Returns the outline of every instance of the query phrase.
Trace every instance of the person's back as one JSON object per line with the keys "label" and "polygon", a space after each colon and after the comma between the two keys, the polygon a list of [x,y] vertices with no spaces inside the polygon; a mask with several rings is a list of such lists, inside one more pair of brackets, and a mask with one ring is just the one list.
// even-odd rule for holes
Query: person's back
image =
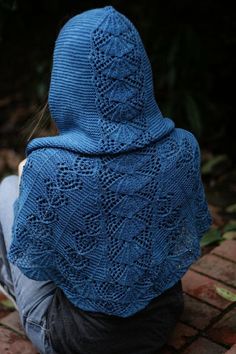
{"label": "person's back", "polygon": [[[27,161],[24,167],[20,189],[20,196],[15,204],[15,220],[13,230],[13,239],[8,257],[27,277],[40,281],[51,280],[58,288],[49,317],[55,329],[54,348],[59,352],[65,353],[65,341],[56,330],[60,316],[67,316],[63,329],[69,334],[76,328],[84,353],[105,353],[100,345],[111,340],[106,353],[114,354],[124,353],[126,347],[117,345],[127,331],[134,342],[137,331],[131,334],[134,323],[131,319],[144,313],[147,323],[154,313],[155,301],[177,284],[190,266],[200,255],[200,238],[209,227],[211,222],[200,174],[200,152],[198,142],[192,133],[176,127],[171,119],[163,117],[154,99],[151,67],[137,31],[130,21],[110,6],[100,9],[91,10],[72,18],[62,29],[56,43],[49,97],[49,105],[52,116],[59,130],[58,136],[33,139],[27,146]],[[94,344],[92,335],[80,321],[88,316],[87,327],[93,314],[101,327],[91,326],[102,337]],[[125,352],[132,354],[156,352],[153,329],[152,348],[136,348]],[[68,342],[66,353],[80,352],[74,341]],[[60,306],[59,297],[67,310],[67,315]],[[111,324],[110,329],[102,325],[104,320]],[[152,326],[159,320],[155,316]],[[84,327],[87,338],[83,338]],[[145,312],[149,305],[151,311]],[[116,338],[119,327],[121,331]]]}

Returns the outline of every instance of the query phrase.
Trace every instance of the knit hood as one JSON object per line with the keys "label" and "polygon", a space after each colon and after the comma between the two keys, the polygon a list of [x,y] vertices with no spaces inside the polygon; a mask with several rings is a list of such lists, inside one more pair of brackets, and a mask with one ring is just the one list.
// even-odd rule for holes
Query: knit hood
{"label": "knit hood", "polygon": [[163,117],[155,100],[153,86],[152,72],[150,63],[138,32],[132,23],[123,15],[110,6],[87,11],[70,19],[61,30],[57,39],[54,51],[52,72],[49,93],[49,107],[51,115],[59,131],[59,135],[51,137],[35,138],[27,146],[27,154],[38,148],[53,147],[60,147],[79,152],[97,154],[127,151],[146,146],[152,142],[159,140],[174,129],[174,123],[171,119]]}

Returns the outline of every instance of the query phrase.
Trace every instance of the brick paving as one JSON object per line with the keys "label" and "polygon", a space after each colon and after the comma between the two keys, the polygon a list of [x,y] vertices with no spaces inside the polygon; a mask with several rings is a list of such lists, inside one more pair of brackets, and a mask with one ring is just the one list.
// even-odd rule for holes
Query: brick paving
{"label": "brick paving", "polygon": [[[236,302],[232,302],[225,299],[216,293],[216,286],[225,288],[236,294],[236,240],[226,240],[219,246],[215,248],[208,254],[200,258],[183,277],[183,285],[185,301],[185,309],[181,318],[167,344],[159,354],[236,354]],[[25,335],[20,323],[17,311],[6,309],[2,303],[4,296],[0,293],[0,354],[37,354],[37,352]]]}
{"label": "brick paving", "polygon": [[167,345],[160,354],[172,354],[176,353],[187,354],[236,354],[236,302],[231,302],[218,295],[215,288],[217,286],[227,289],[236,294],[236,240],[226,240],[208,254],[200,258],[190,269],[185,275],[182,280],[185,299],[185,309],[181,319]]}

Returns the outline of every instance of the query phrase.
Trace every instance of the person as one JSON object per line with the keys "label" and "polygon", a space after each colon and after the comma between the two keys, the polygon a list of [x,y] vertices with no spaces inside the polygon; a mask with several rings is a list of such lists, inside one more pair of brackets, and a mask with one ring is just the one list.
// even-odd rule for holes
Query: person
{"label": "person", "polygon": [[205,196],[200,169],[201,160],[199,144],[193,133],[176,127],[172,119],[163,117],[154,97],[151,66],[138,31],[130,20],[111,6],[86,11],[71,18],[62,28],[55,44],[48,102],[51,116],[58,130],[58,135],[34,138],[27,144],[26,153],[21,179],[15,175],[5,176],[0,185],[1,256],[1,283],[7,294],[12,297],[19,311],[21,321],[27,335],[40,353],[127,354],[153,354],[158,352],[167,341],[183,311],[183,299],[181,278],[200,254],[200,238],[209,229],[212,221]]}

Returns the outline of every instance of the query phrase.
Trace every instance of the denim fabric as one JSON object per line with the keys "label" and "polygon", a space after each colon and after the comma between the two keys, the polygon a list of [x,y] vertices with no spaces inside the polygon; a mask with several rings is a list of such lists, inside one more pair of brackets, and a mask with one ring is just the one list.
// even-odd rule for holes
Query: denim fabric
{"label": "denim fabric", "polygon": [[2,265],[0,271],[0,281],[6,284],[10,290],[14,292],[21,322],[28,337],[41,354],[55,354],[51,347],[49,340],[46,316],[49,306],[52,301],[56,288],[54,284],[50,281],[36,281],[28,278],[15,266],[7,261],[6,254],[5,252],[9,250],[12,235],[11,230],[14,218],[13,211],[13,204],[18,195],[19,191],[18,185],[19,177],[15,175],[11,175],[4,178],[0,185],[0,257],[2,261]]}
{"label": "denim fabric", "polygon": [[152,300],[145,309],[128,318],[121,318],[117,316],[110,316],[105,314],[81,310],[70,303],[61,290],[50,281],[36,281],[28,278],[15,266],[7,261],[6,255],[11,241],[11,231],[13,220],[13,204],[18,195],[18,176],[12,175],[3,179],[0,186],[0,282],[5,283],[15,295],[21,322],[28,337],[41,354],[140,354],[157,354],[159,349],[164,345],[175,326],[183,310],[183,298],[181,280],[158,297]]}

